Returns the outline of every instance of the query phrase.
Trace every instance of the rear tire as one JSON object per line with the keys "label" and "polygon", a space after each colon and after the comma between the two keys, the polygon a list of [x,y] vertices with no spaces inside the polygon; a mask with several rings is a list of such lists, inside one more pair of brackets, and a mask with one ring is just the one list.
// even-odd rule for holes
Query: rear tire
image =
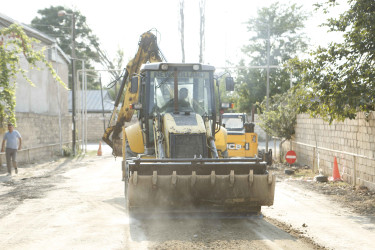
{"label": "rear tire", "polygon": [[265,154],[265,161],[266,161],[268,166],[271,166],[272,164],[272,151],[273,150],[269,149],[268,153]]}
{"label": "rear tire", "polygon": [[221,153],[221,154],[223,158],[228,158],[228,151],[226,150]]}

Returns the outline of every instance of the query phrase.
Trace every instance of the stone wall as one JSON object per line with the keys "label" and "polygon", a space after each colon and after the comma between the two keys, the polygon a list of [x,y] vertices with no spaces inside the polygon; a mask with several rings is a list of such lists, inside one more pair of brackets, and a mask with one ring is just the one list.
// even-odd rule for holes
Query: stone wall
{"label": "stone wall", "polygon": [[105,128],[107,128],[111,115],[111,113],[105,113],[103,119],[103,114],[99,113],[88,113],[87,116],[87,139],[90,143],[91,142],[99,143],[104,133],[104,122],[105,124]]}
{"label": "stone wall", "polygon": [[295,135],[291,141],[283,144],[283,148],[284,154],[291,149],[297,152],[297,163],[301,165],[307,165],[313,167],[316,171],[320,171],[329,176],[332,175],[334,159],[336,157],[341,175],[344,180],[354,185],[363,185],[375,191],[375,117],[374,113],[366,114],[362,113],[358,113],[356,119],[350,120],[348,119],[343,122],[333,122],[331,125],[318,118],[310,118],[307,114],[298,115]]}
{"label": "stone wall", "polygon": [[[32,162],[55,155],[61,155],[61,147],[60,142],[64,145],[70,144],[72,135],[71,130],[71,115],[61,116],[61,122],[59,122],[59,116],[47,115],[31,113],[16,113],[17,122],[17,126],[15,129],[19,131],[22,137],[22,150],[19,151],[17,157],[19,162],[23,163],[28,162]],[[3,152],[0,156],[0,163],[5,163],[5,156]],[[60,139],[60,133],[61,135],[61,142]]]}
{"label": "stone wall", "polygon": [[[105,128],[107,128],[111,115],[111,113],[105,113],[104,118],[102,113],[87,113],[87,140],[88,142],[97,143],[102,140],[102,136],[103,136],[105,130],[104,127],[103,118],[105,122]],[[125,124],[127,126],[134,124],[137,120],[137,118],[135,114],[130,122]],[[77,128],[80,132],[81,128],[81,121],[78,117],[77,124]]]}
{"label": "stone wall", "polygon": [[38,114],[32,113],[16,113],[17,123],[17,130],[21,133],[23,140],[23,147],[28,148],[36,147],[38,146],[59,143],[60,141],[60,132],[61,134],[61,138],[63,142],[71,141],[71,115],[66,115],[61,118],[61,123],[59,122],[59,118],[58,116]]}

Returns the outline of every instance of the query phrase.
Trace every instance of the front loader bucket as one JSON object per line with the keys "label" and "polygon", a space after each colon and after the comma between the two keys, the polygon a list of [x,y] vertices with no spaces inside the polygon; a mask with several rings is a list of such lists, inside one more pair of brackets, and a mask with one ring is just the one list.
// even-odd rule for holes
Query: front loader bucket
{"label": "front loader bucket", "polygon": [[128,204],[130,210],[140,212],[154,211],[158,210],[170,212],[187,211],[191,211],[196,209],[217,212],[259,212],[261,206],[273,206],[275,183],[275,176],[266,172],[266,163],[255,160],[241,159],[236,160],[230,159],[179,159],[147,160],[139,159],[127,161],[125,168],[129,170],[129,178],[126,180]]}

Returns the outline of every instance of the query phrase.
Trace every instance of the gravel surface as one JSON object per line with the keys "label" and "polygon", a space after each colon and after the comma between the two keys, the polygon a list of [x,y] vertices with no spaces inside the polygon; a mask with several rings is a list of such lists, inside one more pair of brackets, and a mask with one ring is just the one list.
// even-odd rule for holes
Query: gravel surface
{"label": "gravel surface", "polygon": [[138,249],[291,249],[318,249],[314,243],[287,231],[260,216],[225,217],[221,216],[154,216],[150,219],[129,218],[125,210],[124,187],[121,178],[121,161],[109,155],[98,157],[94,154],[80,159],[64,158],[51,162],[19,166],[19,175],[5,176],[5,171],[0,172],[0,249]]}
{"label": "gravel surface", "polygon": [[359,186],[355,187],[343,181],[338,181],[318,182],[314,180],[315,173],[314,175],[309,167],[292,167],[295,173],[292,175],[286,175],[284,172],[285,169],[289,169],[285,165],[279,164],[274,166],[273,170],[279,179],[292,183],[306,189],[320,193],[348,208],[353,212],[365,216],[375,216],[375,192],[369,190],[364,186]]}
{"label": "gravel surface", "polygon": [[343,183],[315,183],[308,169],[298,168],[292,176],[284,174],[285,166],[274,167],[272,171],[277,175],[275,202],[274,206],[262,208],[264,217],[260,216],[232,218],[158,217],[148,220],[127,217],[124,206],[123,185],[121,181],[121,159],[115,159],[111,156],[110,151],[103,147],[103,157],[97,157],[94,150],[90,155],[79,158],[62,158],[49,162],[24,165],[20,166],[18,175],[7,177],[5,167],[0,169],[0,238],[0,249],[141,249],[364,249],[371,249],[371,241],[375,236],[375,221],[371,219],[374,214],[374,194],[362,188],[355,189]]}

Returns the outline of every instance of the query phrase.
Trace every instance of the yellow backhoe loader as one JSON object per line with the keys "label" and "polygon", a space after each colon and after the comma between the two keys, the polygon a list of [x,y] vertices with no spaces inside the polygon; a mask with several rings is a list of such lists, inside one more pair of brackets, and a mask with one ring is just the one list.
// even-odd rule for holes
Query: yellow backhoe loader
{"label": "yellow backhoe loader", "polygon": [[255,126],[254,121],[248,123],[246,114],[242,113],[222,113],[222,126],[226,127],[227,133],[227,153],[228,157],[259,157],[266,161],[268,165],[272,165],[272,152],[271,148],[266,154],[264,151],[258,149],[258,134],[254,130]]}
{"label": "yellow backhoe loader", "polygon": [[[125,96],[123,105],[117,117],[116,125],[108,127],[103,138],[114,150],[114,154],[123,157],[122,166],[127,206],[131,213],[162,211],[172,212],[181,211],[259,212],[262,206],[270,206],[274,202],[275,176],[269,173],[265,162],[258,158],[249,158],[239,159],[223,158],[227,148],[226,129],[219,124],[216,106],[214,66],[195,63],[169,63],[161,61],[162,56],[158,50],[155,36],[146,33],[150,42],[147,46],[143,46],[143,34],[141,37],[139,50],[143,51],[143,56],[138,57],[139,51],[127,67],[129,73],[123,79]],[[130,119],[136,109],[137,123],[125,128],[124,123]],[[132,69],[132,65],[141,65],[140,68]]]}

